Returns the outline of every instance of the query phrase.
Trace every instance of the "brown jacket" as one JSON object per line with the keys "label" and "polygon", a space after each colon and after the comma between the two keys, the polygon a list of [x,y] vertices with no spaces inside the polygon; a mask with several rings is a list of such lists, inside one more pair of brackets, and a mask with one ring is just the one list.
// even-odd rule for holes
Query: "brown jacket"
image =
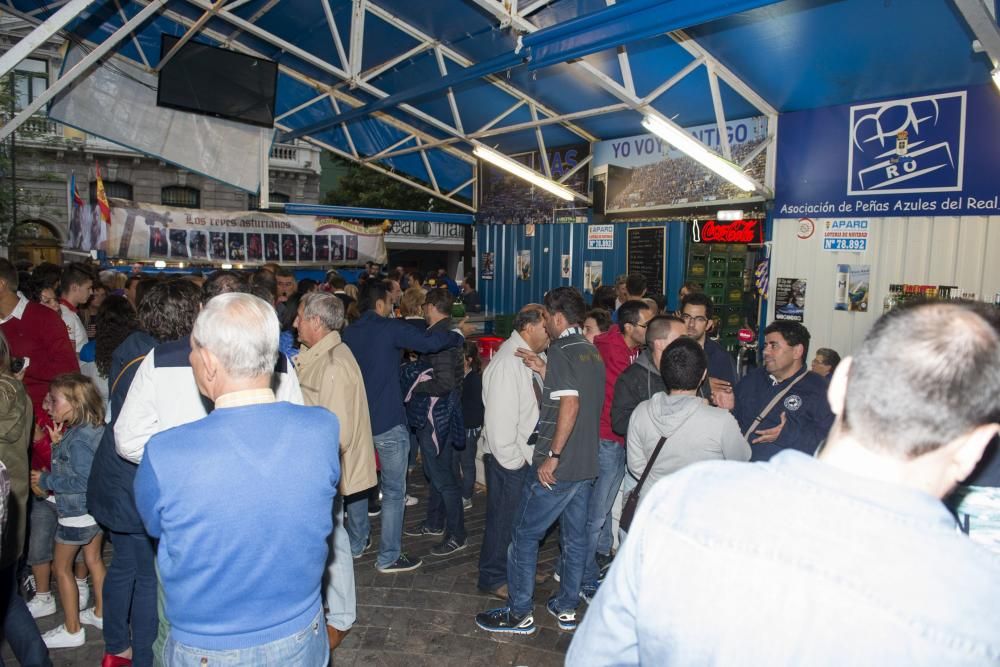
{"label": "brown jacket", "polygon": [[26,511],[29,492],[29,449],[34,423],[31,403],[21,382],[8,373],[0,372],[0,458],[7,468],[11,483],[11,495],[8,499],[7,510],[7,525],[3,531],[2,556],[0,568],[6,568],[15,564],[23,549],[27,516]]}
{"label": "brown jacket", "polygon": [[305,405],[325,407],[336,415],[340,423],[341,480],[340,491],[342,495],[351,495],[368,489],[376,485],[375,452],[368,406],[363,377],[354,356],[337,332],[330,332],[312,348],[303,347],[295,362]]}

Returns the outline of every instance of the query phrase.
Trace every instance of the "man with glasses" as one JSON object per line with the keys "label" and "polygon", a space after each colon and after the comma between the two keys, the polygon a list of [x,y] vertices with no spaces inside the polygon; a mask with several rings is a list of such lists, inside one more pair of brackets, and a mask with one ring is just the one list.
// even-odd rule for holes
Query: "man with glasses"
{"label": "man with glasses", "polygon": [[721,345],[707,336],[708,329],[714,315],[714,307],[711,297],[701,292],[690,292],[682,299],[680,316],[687,328],[687,335],[697,341],[704,349],[708,358],[708,383],[703,386],[706,390],[704,397],[709,399],[716,405],[730,410],[734,407],[733,388],[736,380],[734,362],[731,356],[723,349]]}

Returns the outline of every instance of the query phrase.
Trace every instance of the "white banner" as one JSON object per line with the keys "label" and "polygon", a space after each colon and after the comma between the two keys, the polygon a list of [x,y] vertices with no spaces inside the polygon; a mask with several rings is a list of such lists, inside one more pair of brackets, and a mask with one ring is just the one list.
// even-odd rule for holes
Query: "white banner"
{"label": "white banner", "polygon": [[216,262],[255,264],[277,262],[286,265],[361,265],[370,260],[383,265],[386,261],[383,225],[368,227],[336,218],[282,214],[259,211],[233,211],[178,208],[133,203],[112,199],[111,204],[111,226],[108,243],[108,255],[128,259],[158,259],[189,262]]}

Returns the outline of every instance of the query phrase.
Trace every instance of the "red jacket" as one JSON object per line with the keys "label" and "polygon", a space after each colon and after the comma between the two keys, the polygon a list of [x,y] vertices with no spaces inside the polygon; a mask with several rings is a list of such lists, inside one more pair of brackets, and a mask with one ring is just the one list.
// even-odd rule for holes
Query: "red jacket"
{"label": "red jacket", "polygon": [[623,335],[616,324],[612,324],[607,332],[600,334],[595,338],[594,342],[603,360],[605,367],[605,398],[600,421],[600,439],[609,440],[624,445],[624,438],[612,431],[610,415],[614,392],[614,387],[619,375],[636,360],[640,351],[639,346],[633,349],[628,347]]}
{"label": "red jacket", "polygon": [[11,357],[29,357],[30,361],[23,382],[30,398],[37,418],[43,417],[42,403],[48,391],[51,380],[59,374],[80,371],[75,349],[69,338],[66,327],[60,315],[40,304],[28,301],[20,318],[12,317],[0,325],[9,345]]}

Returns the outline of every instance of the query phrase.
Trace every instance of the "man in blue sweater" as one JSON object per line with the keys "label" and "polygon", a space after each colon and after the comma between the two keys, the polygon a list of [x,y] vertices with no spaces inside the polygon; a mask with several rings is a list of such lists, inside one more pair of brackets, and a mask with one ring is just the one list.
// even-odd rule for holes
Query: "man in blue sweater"
{"label": "man in blue sweater", "polygon": [[[809,332],[801,323],[778,320],[765,329],[763,357],[765,367],[756,369],[744,377],[736,387],[734,415],[744,436],[752,446],[752,461],[766,461],[783,449],[790,448],[812,455],[827,436],[834,420],[827,397],[828,384],[825,380],[805,367],[804,360],[808,358]],[[771,410],[766,408],[781,392],[785,392]]]}
{"label": "man in blue sweater", "polygon": [[[372,281],[361,291],[358,306],[362,316],[343,331],[342,338],[354,355],[364,378],[376,450],[379,456],[382,476],[382,494],[381,536],[376,568],[379,572],[388,573],[413,570],[421,565],[420,559],[410,558],[401,549],[406,477],[410,440],[399,377],[399,368],[403,350],[410,350],[423,354],[464,346],[464,336],[454,331],[421,331],[402,320],[388,318],[392,308],[388,290],[382,281]],[[348,503],[348,529],[352,542],[366,540],[370,529],[365,507],[360,510],[360,503]]]}
{"label": "man in blue sweater", "polygon": [[[270,383],[278,352],[279,323],[272,307],[253,295],[233,293],[212,298],[198,315],[191,337],[191,363],[200,392],[214,402],[215,410],[203,419],[158,433],[149,440],[135,480],[136,506],[149,534],[159,539],[158,564],[167,601],[166,610],[172,627],[165,651],[166,664],[277,664],[302,667],[327,664],[328,648],[320,591],[339,476],[339,422],[327,409],[276,402]],[[293,572],[293,577],[275,577],[275,572]]]}

